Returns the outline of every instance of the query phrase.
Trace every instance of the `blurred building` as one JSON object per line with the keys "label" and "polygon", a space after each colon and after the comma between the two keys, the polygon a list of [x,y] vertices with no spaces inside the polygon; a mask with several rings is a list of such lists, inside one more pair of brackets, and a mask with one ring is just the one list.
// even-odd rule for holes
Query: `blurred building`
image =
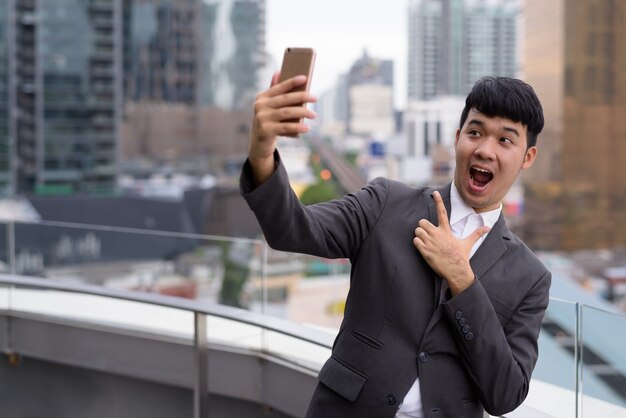
{"label": "blurred building", "polygon": [[517,72],[517,18],[519,11],[517,0],[411,0],[409,4],[409,23],[408,96],[409,100],[425,100],[440,95],[467,95],[476,80],[485,75],[493,75],[514,77]]}
{"label": "blurred building", "polygon": [[[173,163],[205,158],[241,156],[246,154],[248,144],[247,139],[251,117],[249,110],[242,109],[229,111],[214,107],[206,107],[198,108],[181,103],[130,102],[125,105],[125,117],[121,127],[121,139],[120,150],[123,160],[147,158],[157,161]],[[208,168],[200,166],[200,171]]]}
{"label": "blurred building", "polygon": [[184,155],[196,157],[213,153],[231,156],[245,153],[244,139],[249,129],[249,115],[242,115],[258,89],[258,77],[264,62],[265,0],[63,0],[55,1],[5,0],[0,3],[0,155],[0,194],[27,193],[49,194],[90,193],[111,193],[116,187],[118,157],[131,157],[124,152],[130,149],[140,155],[165,160]]}
{"label": "blurred building", "polygon": [[125,101],[121,140],[121,158],[126,161],[144,158],[178,164],[194,164],[196,170],[207,170],[207,166],[222,165],[236,158],[243,158],[246,152],[250,118],[249,109],[259,87],[259,78],[263,73],[266,63],[265,44],[265,0],[124,0],[125,59],[124,64]]}
{"label": "blurred building", "polygon": [[9,6],[9,2],[4,1],[0,3],[0,195],[4,195],[10,193],[11,181],[11,152],[9,127],[10,125],[9,108],[11,91],[9,77],[11,73],[9,65],[9,52],[11,47],[9,27],[10,16],[11,10]]}
{"label": "blurred building", "polygon": [[429,184],[444,184],[451,180],[455,164],[453,149],[456,131],[459,127],[459,120],[464,104],[464,98],[456,96],[443,96],[426,101],[412,101],[408,104],[404,117],[404,127],[405,135],[399,138],[403,143],[396,150],[397,157],[400,162],[400,180],[418,185]]}
{"label": "blurred building", "polygon": [[[121,90],[121,38],[120,34],[121,4],[119,0],[103,0],[88,2],[77,0],[42,1],[22,0],[7,0],[0,5],[0,21],[4,20],[2,27],[0,59],[0,85],[8,88],[1,88],[2,104],[9,111],[0,113],[9,119],[8,130],[0,128],[0,141],[4,141],[0,153],[0,170],[4,191],[17,193],[98,192],[110,192],[115,185],[117,130],[119,125]],[[10,155],[12,166],[8,169],[7,159],[1,155]]]}
{"label": "blurred building", "polygon": [[343,75],[339,77],[336,87],[322,94],[321,94],[314,106],[318,117],[313,121],[313,125],[322,137],[339,138],[344,137],[347,127],[347,92],[345,80],[347,76]]}
{"label": "blurred building", "polygon": [[389,60],[383,60],[370,57],[365,50],[363,56],[353,64],[347,76],[347,90],[348,98],[347,102],[348,116],[348,133],[357,135],[385,137],[392,135],[395,131],[395,121],[393,105],[393,62]]}
{"label": "blurred building", "polygon": [[537,248],[571,250],[587,248],[601,248],[624,247],[626,243],[626,178],[621,165],[626,159],[626,45],[626,3],[619,0],[563,0],[553,1],[527,0],[525,5],[526,27],[524,77],[536,90],[543,103],[547,126],[539,139],[539,153],[535,166],[526,173],[525,182],[527,187],[525,233],[526,242]]}
{"label": "blurred building", "polygon": [[248,105],[258,91],[260,71],[265,63],[265,0],[123,0],[125,19],[125,97],[131,101],[158,101],[168,103],[184,103],[192,105],[215,106],[225,110],[239,109]]}

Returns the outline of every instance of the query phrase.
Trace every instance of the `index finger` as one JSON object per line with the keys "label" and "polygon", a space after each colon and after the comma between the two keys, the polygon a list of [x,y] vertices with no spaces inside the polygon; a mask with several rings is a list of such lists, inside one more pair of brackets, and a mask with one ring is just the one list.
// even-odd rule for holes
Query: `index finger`
{"label": "index finger", "polygon": [[442,198],[439,192],[437,190],[432,194],[435,201],[438,219],[439,225],[441,227],[449,228],[449,222],[446,209]]}

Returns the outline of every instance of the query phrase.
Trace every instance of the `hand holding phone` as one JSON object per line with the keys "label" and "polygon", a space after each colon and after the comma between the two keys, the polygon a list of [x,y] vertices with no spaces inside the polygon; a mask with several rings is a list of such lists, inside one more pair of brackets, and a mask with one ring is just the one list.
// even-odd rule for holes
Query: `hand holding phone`
{"label": "hand holding phone", "polygon": [[[279,82],[289,79],[298,75],[305,75],[307,78],[306,83],[293,89],[292,91],[308,91],[310,86],[316,55],[314,48],[297,48],[289,47],[285,49],[282,63]],[[294,120],[289,120],[286,122],[301,123],[303,119],[296,119]],[[286,135],[292,137],[297,137],[297,134]],[[302,106],[306,105],[304,102]]]}
{"label": "hand holding phone", "polygon": [[[274,157],[276,146],[276,137],[281,136],[298,137],[298,132],[306,132],[308,127],[301,124],[302,118],[314,118],[315,114],[306,108],[306,103],[316,101],[314,97],[305,92],[309,90],[315,57],[315,51],[310,48],[286,48],[284,55],[281,73],[273,76],[270,88],[258,94],[254,104],[254,115],[251,128],[248,155],[248,160],[252,169],[255,184],[260,185],[273,173],[276,167]],[[306,75],[306,80],[297,80],[281,83],[299,75]],[[291,94],[295,91],[300,93]]]}

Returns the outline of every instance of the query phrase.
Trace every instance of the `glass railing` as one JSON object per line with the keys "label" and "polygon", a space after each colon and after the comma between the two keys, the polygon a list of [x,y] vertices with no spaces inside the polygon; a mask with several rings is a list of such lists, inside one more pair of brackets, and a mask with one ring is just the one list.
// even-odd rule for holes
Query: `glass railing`
{"label": "glass railing", "polygon": [[[330,353],[329,349],[342,315],[336,312],[319,314],[298,302],[301,282],[314,275],[346,272],[346,262],[336,262],[271,251],[264,241],[251,239],[188,234],[148,230],[55,222],[0,224],[0,264],[2,272],[22,276],[46,278],[55,283],[95,286],[118,292],[137,292],[176,297],[209,305],[222,306],[308,325],[311,333],[321,338],[320,344],[235,319],[209,315],[206,319],[209,339],[216,343],[269,353],[313,370],[318,370]],[[131,301],[116,300],[98,295],[59,291],[54,293],[36,289],[11,288],[0,292],[0,309],[82,320],[124,327],[140,332],[156,332],[174,337],[191,337],[194,329],[193,316],[187,311]],[[319,319],[325,316],[332,318],[334,325]],[[337,298],[345,298],[345,293],[337,293]]]}
{"label": "glass railing", "polygon": [[[316,371],[330,353],[330,344],[340,325],[349,284],[349,264],[342,260],[330,260],[270,250],[262,240],[241,239],[51,222],[31,223],[0,224],[0,259],[0,264],[5,273],[44,277],[56,283],[75,283],[99,286],[113,292],[139,291],[178,297],[217,306],[224,305],[233,315],[206,315],[207,340],[217,343],[266,352]],[[626,416],[626,317],[617,311],[606,310],[583,303],[552,297],[545,317],[539,342],[540,354],[527,399],[521,409],[509,416],[591,417],[600,416]],[[86,294],[68,296],[67,292],[29,289],[4,290],[0,295],[0,309],[10,309],[56,316],[87,319],[104,323],[122,325],[140,331],[157,331],[176,337],[193,335],[194,324],[189,311]],[[237,312],[261,314],[265,321],[279,320],[274,328],[240,320]],[[288,330],[290,322],[305,326],[324,343],[317,344]]]}
{"label": "glass railing", "polygon": [[264,294],[266,245],[258,240],[226,238],[136,229],[50,222],[4,224],[0,226],[0,232],[6,239],[0,241],[0,262],[4,263],[4,272],[103,286],[107,288],[149,292],[262,311]]}
{"label": "glass railing", "polygon": [[578,305],[574,302],[552,298],[546,311],[539,340],[539,355],[525,405],[541,411],[555,418],[567,418],[576,417],[577,397],[577,374],[577,313]]}
{"label": "glass railing", "polygon": [[[626,316],[593,307],[583,305],[580,309],[581,348],[580,367],[580,382],[582,395],[580,401],[581,416],[626,416]],[[598,411],[604,412],[598,415]]]}
{"label": "glass railing", "polygon": [[175,233],[158,231],[54,222],[0,224],[0,261],[0,270],[9,273],[104,286],[110,288],[158,293],[237,307],[290,320],[299,323],[325,328],[334,334],[338,329],[343,315],[343,307],[349,284],[348,273],[350,267],[346,260],[328,260],[310,256],[273,251],[261,240]]}

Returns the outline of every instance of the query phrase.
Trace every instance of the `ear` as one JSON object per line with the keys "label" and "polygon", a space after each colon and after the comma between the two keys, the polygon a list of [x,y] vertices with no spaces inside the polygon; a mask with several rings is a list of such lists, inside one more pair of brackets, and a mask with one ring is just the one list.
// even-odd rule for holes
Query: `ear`
{"label": "ear", "polygon": [[536,158],[537,153],[537,149],[536,146],[532,146],[526,150],[523,163],[521,169],[526,169],[530,167],[534,162]]}
{"label": "ear", "polygon": [[456,148],[458,142],[460,137],[460,129],[457,129],[456,132],[455,136],[454,147]]}

